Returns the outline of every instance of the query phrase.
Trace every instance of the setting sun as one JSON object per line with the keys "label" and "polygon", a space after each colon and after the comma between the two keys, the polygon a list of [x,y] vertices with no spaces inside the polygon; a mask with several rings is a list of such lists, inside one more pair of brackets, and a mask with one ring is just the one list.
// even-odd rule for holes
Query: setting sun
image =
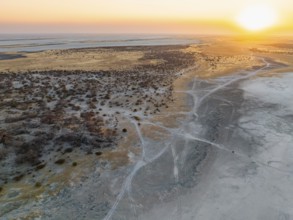
{"label": "setting sun", "polygon": [[250,6],[243,10],[237,18],[237,22],[244,28],[250,31],[259,31],[270,27],[277,23],[277,15],[273,8],[268,6],[262,5],[256,5],[254,6]]}

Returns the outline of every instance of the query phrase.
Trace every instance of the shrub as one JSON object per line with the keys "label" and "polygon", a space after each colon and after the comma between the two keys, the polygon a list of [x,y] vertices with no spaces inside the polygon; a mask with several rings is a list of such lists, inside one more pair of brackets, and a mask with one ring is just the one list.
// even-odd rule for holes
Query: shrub
{"label": "shrub", "polygon": [[38,149],[22,149],[16,152],[17,154],[18,152],[17,158],[16,156],[15,162],[18,164],[25,164],[23,163],[35,164],[39,163],[39,159],[40,155],[39,154]]}
{"label": "shrub", "polygon": [[8,153],[9,152],[5,149],[0,149],[0,160],[1,160],[5,159]]}
{"label": "shrub", "polygon": [[55,164],[61,165],[62,164],[65,162],[65,159],[58,159],[56,162],[55,160]]}
{"label": "shrub", "polygon": [[39,182],[36,182],[35,185],[36,188],[38,188],[42,186],[43,185]]}
{"label": "shrub", "polygon": [[97,156],[101,156],[102,154],[102,152],[97,152],[95,153]]}
{"label": "shrub", "polygon": [[55,124],[57,121],[57,117],[53,114],[47,114],[45,115],[41,118],[41,122],[45,124]]}
{"label": "shrub", "polygon": [[70,153],[74,150],[72,148],[68,148],[64,150],[64,153]]}
{"label": "shrub", "polygon": [[140,121],[140,118],[137,116],[133,116],[133,117],[136,121]]}
{"label": "shrub", "polygon": [[35,169],[35,170],[39,170],[44,168],[46,165],[47,164],[39,164]]}
{"label": "shrub", "polygon": [[10,103],[10,107],[15,108],[17,107],[18,103],[14,100],[13,99]]}
{"label": "shrub", "polygon": [[25,175],[21,174],[20,175],[13,177],[13,180],[17,182],[21,180],[24,176]]}

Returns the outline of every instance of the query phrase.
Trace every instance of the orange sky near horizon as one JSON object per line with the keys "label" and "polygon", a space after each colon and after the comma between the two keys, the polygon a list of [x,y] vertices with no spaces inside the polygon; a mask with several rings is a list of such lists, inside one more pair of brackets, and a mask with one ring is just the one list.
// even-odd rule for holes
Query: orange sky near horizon
{"label": "orange sky near horizon", "polygon": [[273,32],[293,32],[293,0],[287,0],[196,0],[122,0],[104,0],[41,0],[10,0],[1,2],[0,13],[0,33],[28,32],[55,33],[53,32],[107,33],[178,33],[189,34],[222,33],[233,33],[241,31],[241,27],[237,25],[235,19],[242,9],[256,3],[262,3],[274,8],[279,17],[278,22],[275,27],[269,28]]}

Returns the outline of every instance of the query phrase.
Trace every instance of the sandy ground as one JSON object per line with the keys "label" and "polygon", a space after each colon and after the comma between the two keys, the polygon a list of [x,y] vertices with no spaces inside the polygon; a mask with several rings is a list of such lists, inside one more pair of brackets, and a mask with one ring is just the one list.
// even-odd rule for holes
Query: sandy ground
{"label": "sandy ground", "polygon": [[[89,49],[71,49],[60,51],[56,50],[31,53],[4,53],[0,54],[3,58],[0,62],[0,72],[5,72],[9,71],[14,72],[20,72],[44,70],[85,70],[89,71],[94,70],[107,70],[124,69],[128,70],[138,65],[145,64],[154,64],[161,61],[156,59],[144,61],[140,60],[144,56],[144,52],[139,50],[107,48],[104,49],[98,48]],[[16,57],[19,56],[21,58],[13,59],[10,57]]]}
{"label": "sandy ground", "polygon": [[[168,107],[160,108],[151,115],[144,116],[143,112],[132,113],[126,108],[119,119],[122,128],[127,127],[128,131],[119,142],[118,147],[106,153],[102,160],[91,165],[88,172],[78,181],[71,176],[70,187],[66,186],[51,197],[40,193],[38,199],[19,203],[6,198],[4,218],[15,219],[19,217],[49,219],[195,219],[203,220],[222,219],[292,219],[293,196],[292,189],[292,129],[292,104],[288,101],[292,95],[292,78],[291,47],[284,48],[284,43],[292,43],[281,39],[268,39],[246,40],[238,38],[211,37],[202,39],[202,44],[179,49],[185,53],[192,53],[193,63],[180,69],[172,69],[176,76],[173,82],[172,99],[168,101]],[[63,65],[70,64],[70,56],[80,59],[78,69],[108,70],[110,65],[112,70],[131,70],[132,65],[120,65],[121,58],[109,59],[110,54],[128,54],[123,62],[127,63],[131,61],[133,65],[157,65],[165,63],[161,56],[142,58],[151,47],[142,49],[98,49],[98,54],[103,51],[103,58],[92,66],[88,66],[82,56],[88,60],[94,51],[81,50],[81,56],[75,51],[66,51],[69,57],[64,56]],[[43,60],[64,52],[51,51],[33,66],[28,65],[27,70],[40,70],[38,65],[47,69],[63,69],[57,62],[44,65]],[[23,63],[28,61],[29,57],[10,60],[17,71]],[[7,70],[8,62],[1,60],[2,71]],[[17,202],[17,196],[11,195],[12,200]],[[6,194],[8,189],[1,192]],[[104,161],[110,161],[110,165]],[[71,172],[73,176],[78,174]]]}

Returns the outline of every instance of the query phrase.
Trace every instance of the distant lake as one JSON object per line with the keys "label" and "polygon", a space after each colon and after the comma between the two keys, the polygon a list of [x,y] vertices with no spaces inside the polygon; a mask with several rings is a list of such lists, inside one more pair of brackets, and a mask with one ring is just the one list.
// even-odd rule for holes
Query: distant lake
{"label": "distant lake", "polygon": [[184,36],[142,35],[114,35],[74,34],[70,35],[68,34],[60,35],[62,34],[55,35],[51,34],[45,35],[30,35],[26,34],[22,35],[12,35],[4,34],[0,36],[0,52],[10,52],[23,51],[28,52],[58,49],[82,48],[91,47],[103,47],[126,46],[169,45],[182,45],[199,43],[196,37]]}

